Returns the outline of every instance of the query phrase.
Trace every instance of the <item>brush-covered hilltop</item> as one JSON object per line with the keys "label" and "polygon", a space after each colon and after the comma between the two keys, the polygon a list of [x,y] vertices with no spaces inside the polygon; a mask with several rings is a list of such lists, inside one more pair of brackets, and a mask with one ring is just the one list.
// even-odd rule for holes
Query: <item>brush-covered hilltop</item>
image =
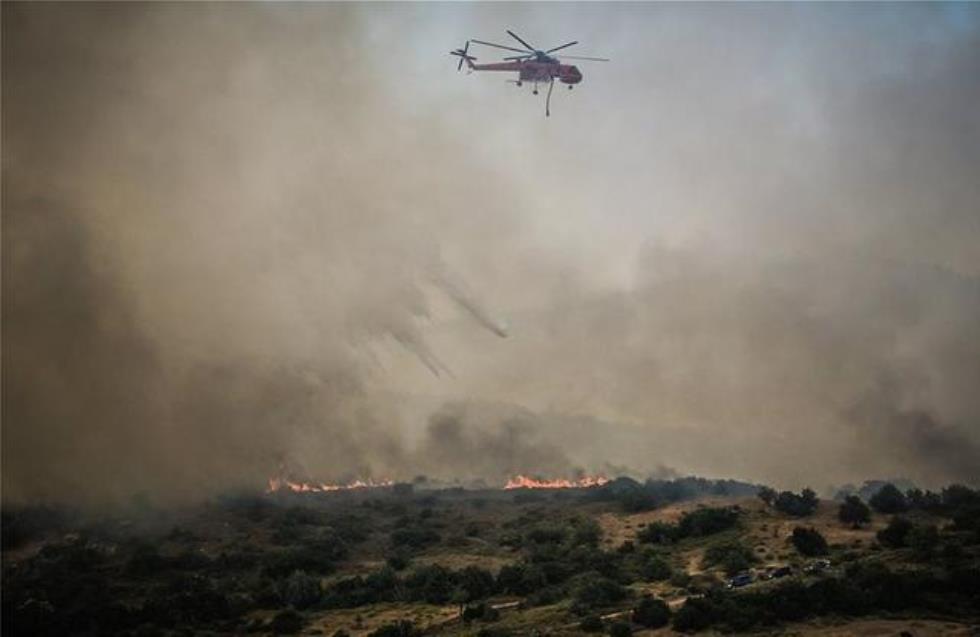
{"label": "brush-covered hilltop", "polygon": [[365,484],[329,490],[289,488],[223,497],[193,508],[161,509],[138,499],[125,509],[97,515],[57,507],[5,508],[3,515],[3,634],[8,635],[96,635],[291,634],[405,636],[424,634],[479,636],[786,631],[813,634],[969,634],[980,619],[980,491],[953,484],[935,493],[875,483],[874,489],[826,500],[807,489],[797,493],[738,482],[689,478],[637,482],[628,478],[549,481],[523,477],[502,489],[420,488],[420,484]]}

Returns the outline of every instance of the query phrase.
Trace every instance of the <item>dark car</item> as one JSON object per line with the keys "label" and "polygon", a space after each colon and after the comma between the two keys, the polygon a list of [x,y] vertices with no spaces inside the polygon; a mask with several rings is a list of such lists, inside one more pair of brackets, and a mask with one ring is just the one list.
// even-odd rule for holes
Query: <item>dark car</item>
{"label": "dark car", "polygon": [[729,580],[728,584],[728,588],[737,588],[745,586],[749,584],[753,581],[753,577],[751,573],[742,573],[735,576]]}
{"label": "dark car", "polygon": [[776,569],[771,573],[771,578],[776,579],[792,575],[792,571],[791,567],[787,566],[783,566]]}

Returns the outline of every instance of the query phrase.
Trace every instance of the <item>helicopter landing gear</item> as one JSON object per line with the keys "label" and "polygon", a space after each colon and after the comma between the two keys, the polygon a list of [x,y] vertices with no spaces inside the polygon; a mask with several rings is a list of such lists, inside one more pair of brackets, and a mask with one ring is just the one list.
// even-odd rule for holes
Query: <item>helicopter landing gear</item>
{"label": "helicopter landing gear", "polygon": [[523,85],[522,81],[519,80],[515,82],[517,87],[521,87]]}
{"label": "helicopter landing gear", "polygon": [[571,91],[574,87],[573,85],[568,85],[567,89]]}

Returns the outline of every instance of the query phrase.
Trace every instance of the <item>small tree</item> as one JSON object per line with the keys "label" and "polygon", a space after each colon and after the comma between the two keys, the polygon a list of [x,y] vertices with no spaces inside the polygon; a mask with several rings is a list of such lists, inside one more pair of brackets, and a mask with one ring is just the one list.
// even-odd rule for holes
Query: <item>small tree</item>
{"label": "small tree", "polygon": [[908,502],[904,494],[896,487],[892,483],[886,484],[868,500],[870,505],[875,511],[886,514],[891,514],[902,513],[908,510]]}
{"label": "small tree", "polygon": [[888,526],[877,533],[877,539],[882,545],[894,548],[900,548],[906,546],[908,536],[913,527],[912,523],[900,516],[896,516],[891,519]]}
{"label": "small tree", "polygon": [[632,629],[629,623],[620,621],[614,623],[610,626],[609,633],[610,637],[630,637],[632,634]]}
{"label": "small tree", "polygon": [[768,506],[772,506],[778,494],[773,488],[767,486],[763,486],[758,490],[757,496]]}
{"label": "small tree", "polygon": [[942,499],[940,495],[929,490],[923,491],[917,488],[907,490],[905,495],[909,508],[919,510],[934,512],[939,512],[942,508]]}
{"label": "small tree", "polygon": [[870,509],[858,496],[849,494],[841,504],[838,513],[838,517],[840,521],[846,524],[850,524],[852,528],[856,529],[870,521]]}
{"label": "small tree", "polygon": [[633,622],[648,628],[657,628],[665,626],[669,623],[671,614],[669,607],[663,600],[650,597],[644,597],[636,608],[632,611],[631,618]]}
{"label": "small tree", "polygon": [[826,540],[819,532],[812,528],[795,527],[792,536],[792,542],[795,548],[803,555],[809,557],[824,555],[828,554],[828,546]]}
{"label": "small tree", "polygon": [[780,492],[777,496],[774,502],[774,508],[783,513],[796,517],[805,517],[811,515],[816,509],[819,502],[814,491],[808,488],[804,488],[800,495],[795,494],[789,491]]}
{"label": "small tree", "polygon": [[912,548],[919,557],[925,558],[931,556],[939,542],[939,536],[938,531],[935,525],[920,524],[913,527],[907,534],[906,539],[908,546]]}
{"label": "small tree", "polygon": [[808,487],[801,490],[801,500],[805,507],[814,512],[819,504],[819,499],[815,491],[814,491]]}
{"label": "small tree", "polygon": [[668,562],[661,557],[654,555],[644,561],[640,569],[640,573],[644,580],[649,581],[660,581],[667,580],[672,575],[672,570]]}

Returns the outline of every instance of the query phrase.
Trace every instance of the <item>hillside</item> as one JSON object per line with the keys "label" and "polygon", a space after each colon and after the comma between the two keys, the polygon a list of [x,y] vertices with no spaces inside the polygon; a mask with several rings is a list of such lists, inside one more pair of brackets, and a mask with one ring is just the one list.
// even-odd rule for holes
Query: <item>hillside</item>
{"label": "hillside", "polygon": [[[283,493],[230,497],[180,511],[155,509],[147,504],[98,518],[55,508],[4,512],[4,634],[128,634],[139,635],[200,634],[499,635],[684,632],[784,630],[817,634],[889,635],[913,626],[915,635],[964,634],[980,617],[980,551],[976,523],[977,491],[948,488],[928,510],[914,508],[903,513],[910,526],[899,543],[888,535],[893,516],[872,511],[869,522],[856,527],[838,520],[839,503],[821,500],[808,515],[790,516],[756,497],[687,492],[690,498],[639,506],[620,491],[596,489],[441,490],[417,493],[405,488],[383,488],[335,493]],[[815,530],[827,546],[806,557],[792,539],[798,526]]]}

